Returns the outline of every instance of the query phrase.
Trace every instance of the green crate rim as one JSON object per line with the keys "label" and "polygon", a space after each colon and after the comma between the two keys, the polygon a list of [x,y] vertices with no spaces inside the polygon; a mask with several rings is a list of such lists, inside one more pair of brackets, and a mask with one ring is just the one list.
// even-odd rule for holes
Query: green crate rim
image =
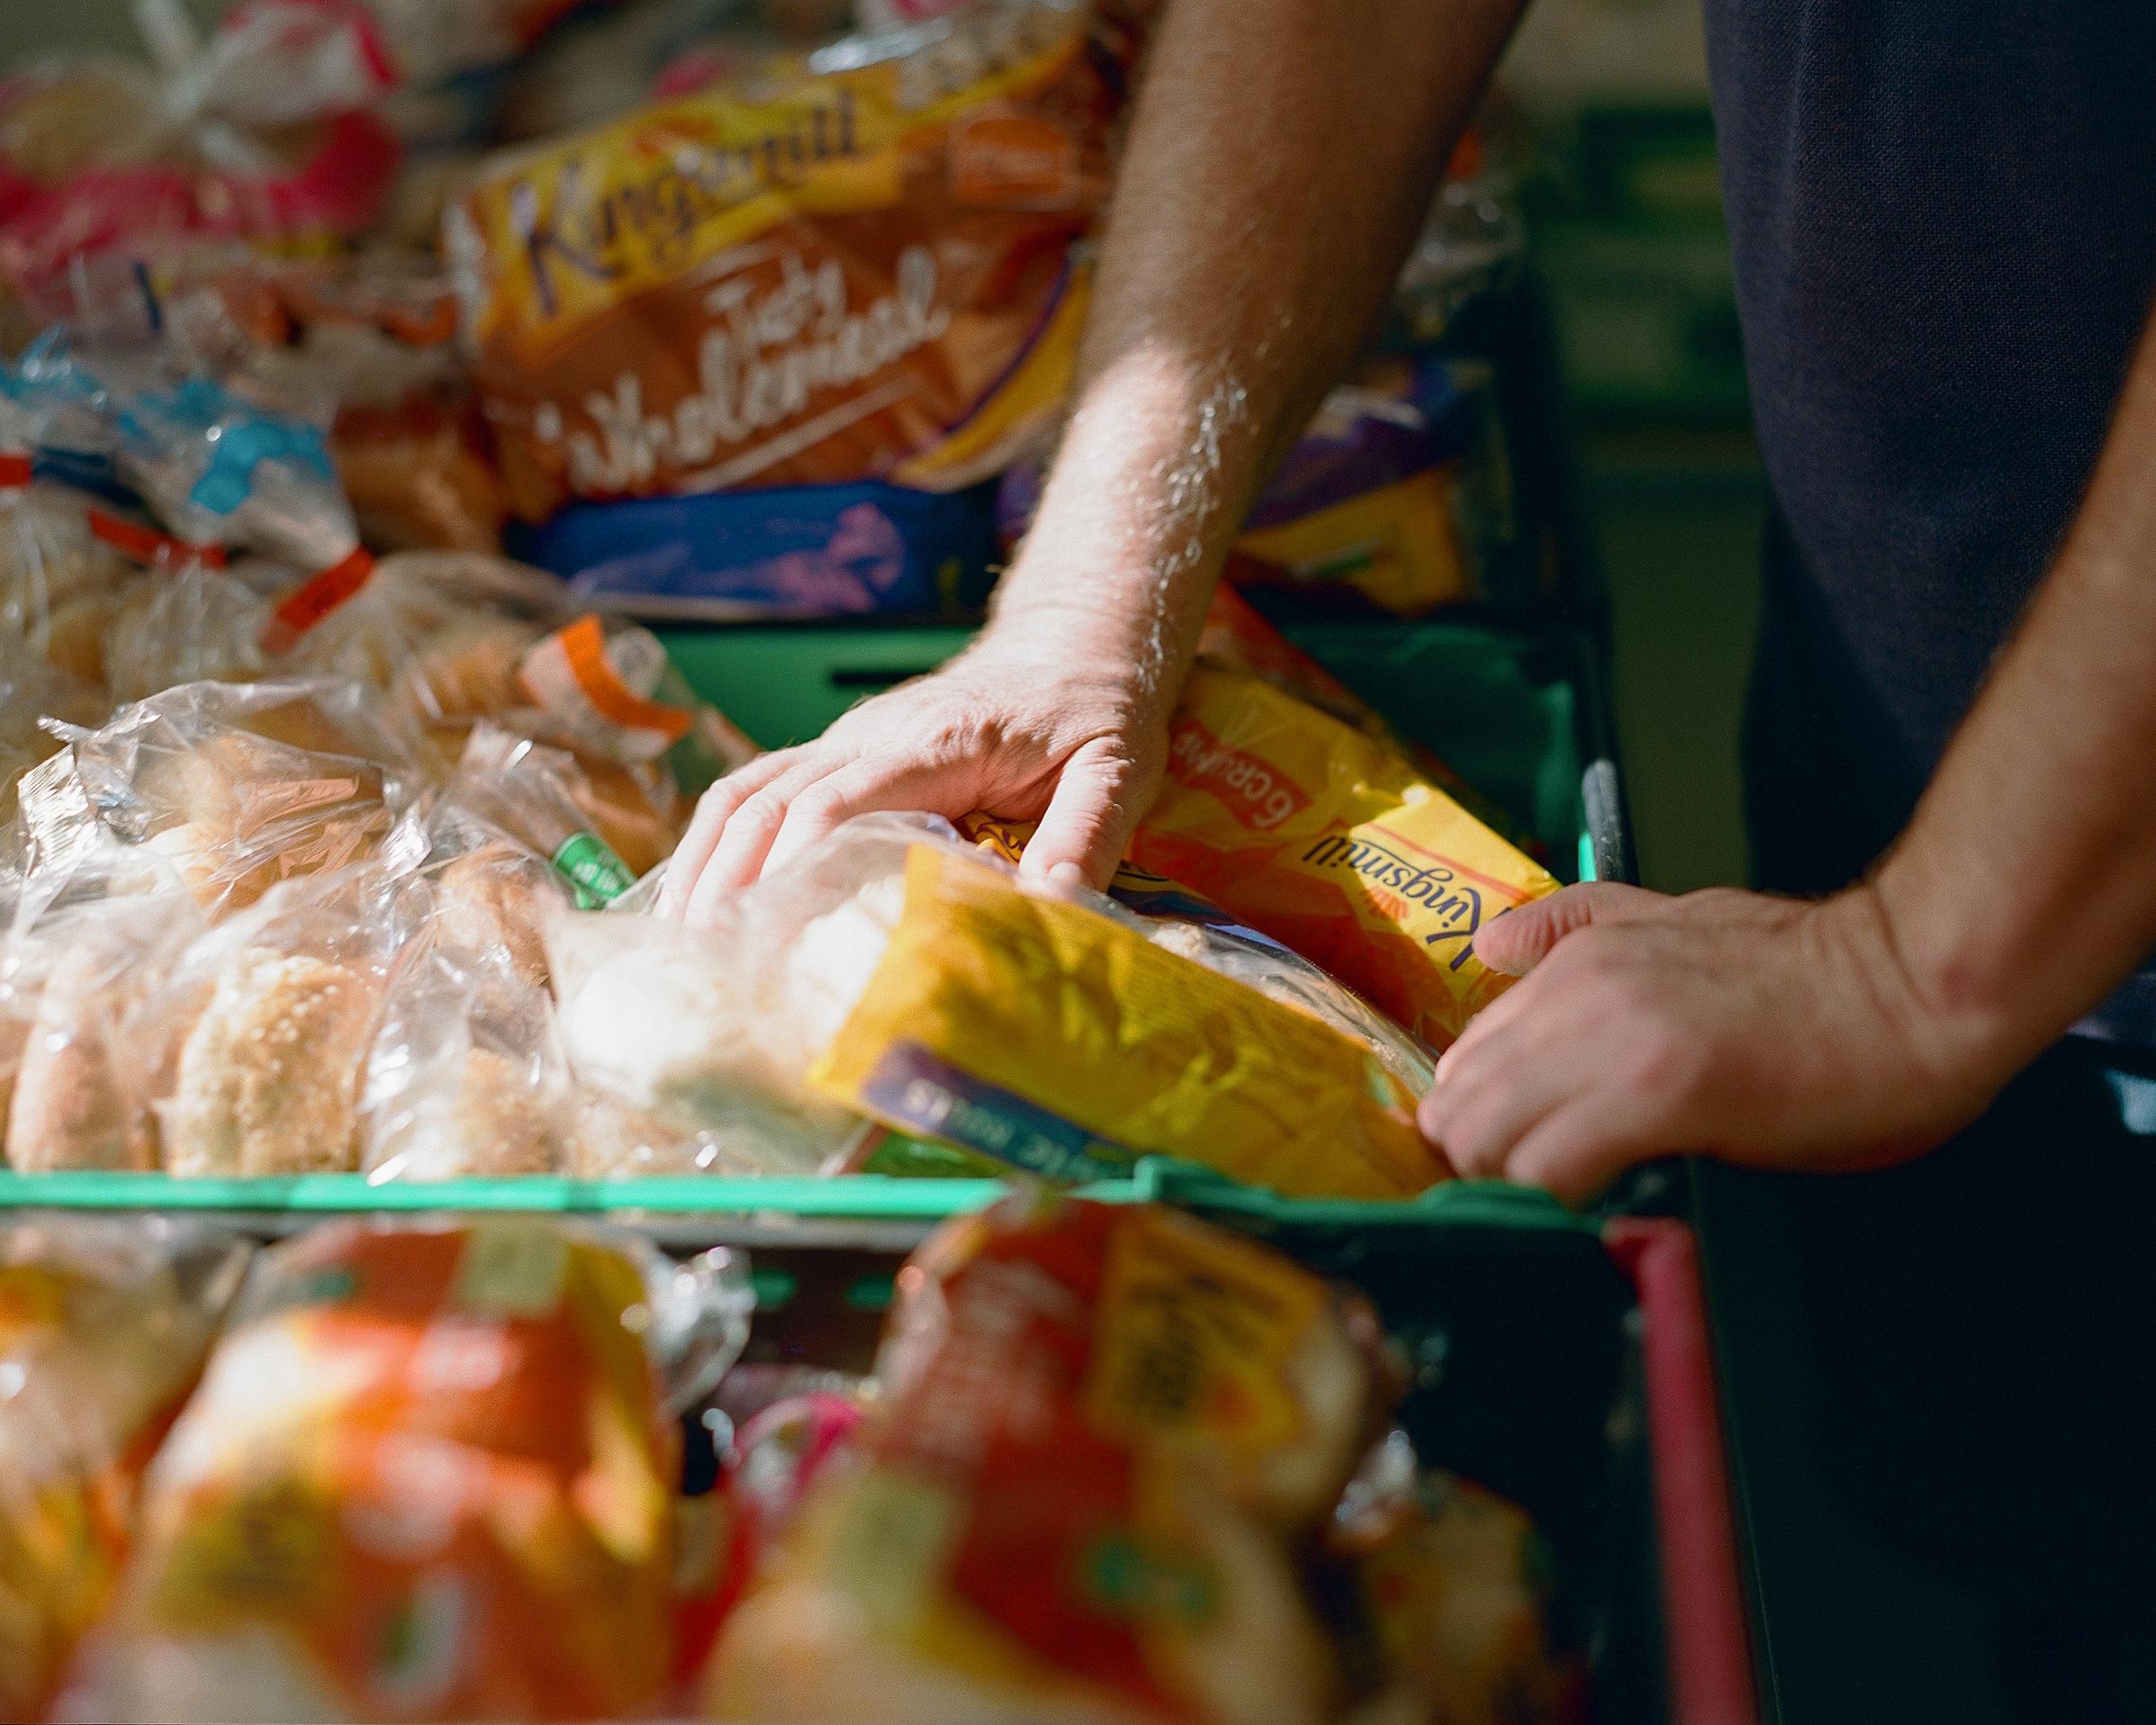
{"label": "green crate rim", "polygon": [[[32,1174],[0,1170],[0,1211],[30,1209],[316,1215],[359,1214],[546,1213],[655,1217],[780,1215],[807,1222],[933,1222],[983,1207],[1016,1188],[996,1179],[912,1179],[868,1175],[822,1179],[712,1177],[585,1181],[550,1176],[372,1184],[361,1174],[326,1174],[269,1179],[180,1179],[159,1173],[82,1172]],[[1454,1181],[1403,1201],[1295,1200],[1234,1183],[1203,1169],[1148,1158],[1128,1179],[1080,1188],[1081,1196],[1115,1202],[1166,1202],[1266,1224],[1361,1228],[1476,1224],[1536,1231],[1592,1230],[1593,1224],[1541,1194],[1492,1182]]]}

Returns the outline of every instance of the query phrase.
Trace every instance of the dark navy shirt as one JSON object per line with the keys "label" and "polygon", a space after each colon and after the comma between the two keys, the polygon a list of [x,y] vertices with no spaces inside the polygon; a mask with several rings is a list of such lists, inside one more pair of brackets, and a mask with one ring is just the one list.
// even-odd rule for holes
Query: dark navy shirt
{"label": "dark navy shirt", "polygon": [[[1800,891],[1829,890],[1858,875],[1899,831],[1986,670],[2040,579],[2087,483],[2156,286],[2156,0],[1707,0],[1709,53],[1725,189],[1758,437],[1774,503],[1747,751],[1755,872],[1763,885]],[[2100,1029],[2156,1042],[2156,980],[2144,978],[2109,1007]]]}

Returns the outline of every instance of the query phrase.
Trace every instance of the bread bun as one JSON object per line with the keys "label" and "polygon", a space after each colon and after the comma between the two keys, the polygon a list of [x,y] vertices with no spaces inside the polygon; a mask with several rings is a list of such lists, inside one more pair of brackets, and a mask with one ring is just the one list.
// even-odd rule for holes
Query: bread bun
{"label": "bread bun", "polygon": [[545,921],[549,913],[572,902],[553,868],[536,855],[506,843],[486,844],[442,866],[431,878],[435,895],[435,932],[446,945],[472,953],[501,953],[519,980],[542,990],[549,987],[550,974],[544,945]]}
{"label": "bread bun", "polygon": [[376,980],[362,970],[307,956],[248,946],[234,953],[221,969],[212,998],[181,1049],[176,1090],[166,1117],[165,1163],[169,1173],[194,1176],[249,1177],[349,1170],[356,1165],[355,1131],[362,1070],[375,1025],[380,998]]}
{"label": "bread bun", "polygon": [[98,997],[101,984],[108,983],[107,954],[79,950],[65,958],[49,980],[24,1037],[8,1113],[7,1150],[9,1163],[21,1172],[148,1170],[156,1164],[150,1124],[117,1061],[104,1029],[113,1013]]}

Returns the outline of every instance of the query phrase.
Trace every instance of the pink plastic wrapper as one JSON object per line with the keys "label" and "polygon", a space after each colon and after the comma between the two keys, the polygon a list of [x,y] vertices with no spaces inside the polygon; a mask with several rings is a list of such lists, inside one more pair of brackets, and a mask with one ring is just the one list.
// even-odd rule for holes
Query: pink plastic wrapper
{"label": "pink plastic wrapper", "polygon": [[344,0],[255,0],[236,9],[206,45],[197,44],[183,11],[170,5],[149,9],[158,68],[114,59],[50,62],[0,84],[0,275],[41,323],[68,312],[70,270],[79,258],[104,254],[136,255],[142,247],[182,237],[220,237],[289,246],[356,236],[378,216],[399,160],[395,138],[370,111],[389,91],[393,73],[368,14]]}

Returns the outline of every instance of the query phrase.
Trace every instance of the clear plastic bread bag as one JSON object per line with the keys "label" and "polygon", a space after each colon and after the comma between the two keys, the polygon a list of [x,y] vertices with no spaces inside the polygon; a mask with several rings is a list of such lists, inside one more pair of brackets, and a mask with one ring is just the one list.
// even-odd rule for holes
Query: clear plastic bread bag
{"label": "clear plastic bread bag", "polygon": [[312,419],[252,402],[196,366],[197,357],[155,339],[84,352],[56,330],[41,338],[19,360],[15,374],[24,392],[72,403],[77,418],[94,419],[120,473],[173,535],[188,543],[248,551],[290,564],[311,579],[338,569],[364,577],[356,528],[328,452],[323,428]]}
{"label": "clear plastic bread bag", "polygon": [[577,1125],[577,1100],[554,1040],[552,998],[497,964],[496,956],[423,940],[419,951],[407,953],[390,988],[368,1061],[361,1102],[360,1168],[373,1182],[555,1174],[569,1169]]}
{"label": "clear plastic bread bag", "polygon": [[581,908],[602,908],[617,901],[634,882],[637,875],[605,839],[576,797],[582,772],[574,756],[483,721],[473,727],[445,799],[449,806],[465,808],[534,854],[547,860]]}
{"label": "clear plastic bread bag", "polygon": [[143,574],[122,588],[107,620],[103,661],[105,682],[115,704],[146,700],[177,684],[201,682],[248,682],[274,674],[278,666],[265,642],[275,607],[267,586],[286,587],[295,577],[274,565],[253,565],[243,574],[197,559]]}
{"label": "clear plastic bread bag", "polygon": [[132,1535],[140,1473],[196,1378],[221,1318],[239,1283],[249,1249],[235,1236],[193,1222],[154,1216],[117,1218],[19,1213],[0,1222],[0,1377],[10,1392],[0,1399],[0,1718],[44,1718],[77,1644],[107,1608]]}
{"label": "clear plastic bread bag", "polygon": [[164,1057],[169,975],[207,926],[202,912],[169,870],[143,867],[148,859],[108,841],[95,861],[78,866],[66,890],[46,897],[50,883],[39,881],[19,903],[0,963],[0,1044],[16,1051],[7,1090],[5,1154],[17,1172],[149,1170],[159,1164],[155,1107],[168,1063]]}
{"label": "clear plastic bread bag", "polygon": [[456,310],[453,289],[440,266],[428,255],[379,247],[361,253],[319,258],[270,258],[250,249],[198,248],[175,271],[158,300],[164,329],[220,371],[239,370],[258,398],[327,422],[330,454],[366,545],[377,552],[431,548],[499,553],[504,503],[483,426],[456,340]]}
{"label": "clear plastic bread bag", "polygon": [[98,537],[91,527],[92,498],[70,486],[37,475],[34,461],[50,416],[48,406],[19,384],[12,371],[0,365],[0,631],[24,643],[59,670],[94,685],[103,680],[102,628],[131,570],[119,552]]}
{"label": "clear plastic bread bag", "polygon": [[22,775],[56,753],[63,745],[43,722],[49,718],[79,726],[98,724],[110,708],[103,689],[52,666],[23,638],[11,634],[0,634],[0,819],[12,815],[17,804],[17,787]]}
{"label": "clear plastic bread bag", "polygon": [[556,773],[591,826],[639,877],[665,859],[678,841],[699,794],[718,778],[756,756],[756,745],[691,690],[655,635],[627,620],[586,613],[550,630],[524,651],[514,673],[522,705],[496,716],[503,725],[563,753]]}
{"label": "clear plastic bread bag", "polygon": [[465,724],[526,704],[516,673],[524,654],[566,614],[555,579],[500,557],[427,551],[383,557],[363,586],[307,631],[293,652],[294,665],[307,673],[354,679],[389,693],[385,721],[417,740],[447,729],[447,754],[453,760]]}
{"label": "clear plastic bread bag", "polygon": [[573,1170],[580,1103],[556,1041],[542,935],[547,916],[575,902],[549,862],[450,806],[438,812],[430,828],[435,847],[414,894],[416,936],[401,951],[370,1055],[361,1105],[361,1168],[374,1181],[549,1174]]}
{"label": "clear plastic bread bag", "polygon": [[413,874],[374,863],[275,886],[257,905],[212,929],[183,953],[162,993],[162,1011],[147,1035],[142,1064],[161,1073],[157,1115],[162,1166],[175,1176],[241,1178],[353,1171],[358,1167],[360,1110],[368,1066],[401,951],[418,927],[425,901]]}
{"label": "clear plastic bread bag", "polygon": [[654,1120],[697,1131],[705,1165],[712,1171],[800,1175],[837,1170],[863,1145],[869,1131],[859,1116],[818,1098],[805,1082],[809,1066],[834,1037],[878,962],[898,911],[905,847],[922,827],[894,818],[880,828],[858,821],[786,872],[737,895],[717,927],[693,932],[648,914],[583,914],[557,919],[547,936],[564,1048],[580,1079]]}
{"label": "clear plastic bread bag", "polygon": [[[516,787],[487,782],[477,795],[472,780],[462,772],[428,811],[428,825],[429,849],[425,869],[432,900],[428,926],[451,948],[492,953],[495,968],[536,989],[551,989],[545,944],[545,928],[555,912],[582,901],[568,877],[515,820],[503,818],[501,805]],[[474,746],[494,736],[519,747],[523,742],[483,726],[474,731]]]}
{"label": "clear plastic bread bag", "polygon": [[680,1414],[699,1403],[745,1344],[754,1302],[744,1261],[720,1250],[680,1265],[627,1231],[545,1217],[329,1222],[262,1252],[197,1394],[149,1472],[139,1543],[114,1612],[90,1650],[66,1716],[97,1720],[591,1720],[650,1714],[661,1703],[672,1655],[673,1495],[681,1481]]}
{"label": "clear plastic bread bag", "polygon": [[129,843],[146,845],[175,864],[204,909],[215,917],[245,908],[279,881],[351,866],[380,855],[419,789],[401,748],[371,717],[375,698],[357,685],[270,682],[246,685],[209,682],[185,683],[123,709],[95,731],[64,727],[79,785],[96,820]]}

